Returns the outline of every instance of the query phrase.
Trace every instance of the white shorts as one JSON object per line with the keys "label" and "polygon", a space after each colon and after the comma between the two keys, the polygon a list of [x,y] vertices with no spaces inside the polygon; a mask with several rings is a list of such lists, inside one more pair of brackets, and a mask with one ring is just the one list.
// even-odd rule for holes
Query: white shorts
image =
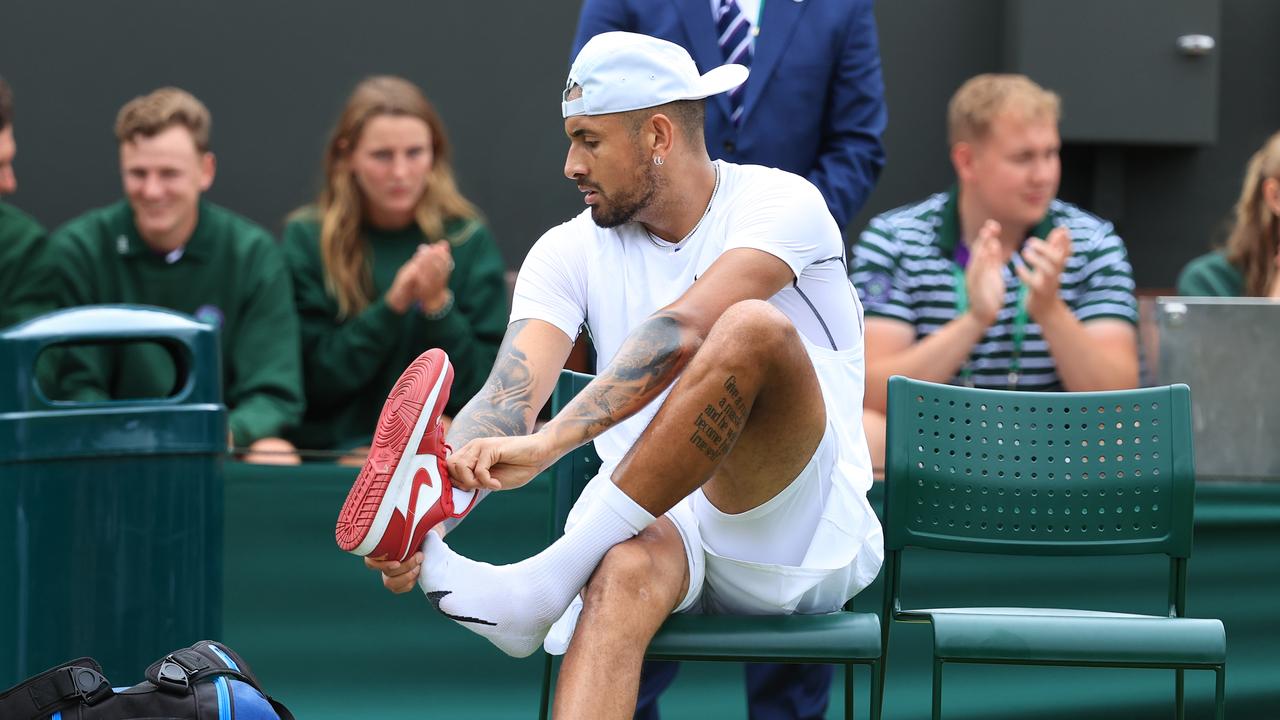
{"label": "white shorts", "polygon": [[883,542],[879,523],[862,493],[855,493],[862,503],[847,503],[838,451],[836,435],[829,426],[809,463],[783,491],[762,505],[739,514],[725,514],[712,505],[699,489],[667,513],[683,539],[689,571],[689,589],[674,611],[715,614],[821,614],[835,611],[876,578],[883,560]]}

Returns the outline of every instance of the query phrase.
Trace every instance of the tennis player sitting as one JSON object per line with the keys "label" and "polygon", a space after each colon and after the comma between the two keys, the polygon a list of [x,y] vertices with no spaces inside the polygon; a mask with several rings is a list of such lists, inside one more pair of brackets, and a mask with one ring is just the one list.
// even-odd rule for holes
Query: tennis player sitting
{"label": "tennis player sitting", "polygon": [[[453,420],[446,446],[437,419],[452,371],[442,351],[429,351],[412,364],[386,404],[370,457],[338,519],[338,543],[383,573],[386,586],[401,593],[417,584],[439,611],[514,656],[567,649],[555,698],[559,717],[631,717],[644,649],[666,617],[675,612],[754,614],[826,613],[837,610],[876,577],[883,558],[881,528],[866,499],[872,473],[861,423],[864,366],[862,309],[844,270],[842,237],[818,190],[803,178],[778,170],[710,161],[702,135],[704,100],[743,83],[748,70],[731,64],[700,75],[687,52],[675,44],[632,33],[610,32],[586,43],[570,70],[562,105],[569,145],[564,173],[584,194],[587,211],[542,235],[522,265],[507,333],[488,383]],[[482,492],[518,488],[575,448],[593,439],[604,466],[571,511],[566,533],[542,553],[514,565],[492,566],[454,554],[441,537],[453,519],[427,532],[439,519],[464,515]],[[529,434],[584,323],[598,352],[598,377],[537,433]]]}

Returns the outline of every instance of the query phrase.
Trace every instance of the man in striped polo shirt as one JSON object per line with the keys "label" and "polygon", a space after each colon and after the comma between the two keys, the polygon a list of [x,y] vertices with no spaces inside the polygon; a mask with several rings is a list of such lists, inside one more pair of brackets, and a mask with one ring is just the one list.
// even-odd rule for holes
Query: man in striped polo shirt
{"label": "man in striped polo shirt", "polygon": [[919,202],[881,214],[872,220],[855,247],[851,276],[865,306],[867,367],[864,424],[875,465],[883,466],[887,380],[894,373],[930,381],[1003,389],[1084,391],[1134,387],[1138,383],[1137,314],[1132,273],[1123,244],[1110,223],[1055,198],[1060,180],[1059,98],[1024,76],[987,74],[971,78],[952,97],[948,111],[948,132],[957,186]]}

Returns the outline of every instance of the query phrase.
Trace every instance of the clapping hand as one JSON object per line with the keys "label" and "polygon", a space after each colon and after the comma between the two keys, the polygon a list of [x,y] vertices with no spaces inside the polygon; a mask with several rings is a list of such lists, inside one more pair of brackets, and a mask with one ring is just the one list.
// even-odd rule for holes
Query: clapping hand
{"label": "clapping hand", "polygon": [[451,248],[448,242],[440,241],[427,246],[414,257],[418,272],[417,297],[424,312],[429,314],[438,311],[448,303],[449,281],[455,265],[451,255]]}
{"label": "clapping hand", "polygon": [[1015,264],[1015,270],[1020,280],[1027,289],[1027,309],[1030,316],[1037,319],[1059,301],[1061,275],[1072,253],[1072,246],[1069,233],[1065,227],[1056,227],[1048,235],[1047,239],[1029,238],[1021,253],[1023,264]]}
{"label": "clapping hand", "polygon": [[412,304],[419,299],[422,272],[421,265],[424,257],[431,251],[427,245],[420,245],[414,254],[398,269],[391,286],[386,292],[385,297],[386,302],[397,314],[404,314]]}
{"label": "clapping hand", "polygon": [[978,236],[971,244],[971,253],[965,276],[969,312],[987,326],[993,325],[1004,304],[1005,283],[1001,273],[1003,263],[1000,239],[1001,225],[993,220],[987,220],[980,229]]}

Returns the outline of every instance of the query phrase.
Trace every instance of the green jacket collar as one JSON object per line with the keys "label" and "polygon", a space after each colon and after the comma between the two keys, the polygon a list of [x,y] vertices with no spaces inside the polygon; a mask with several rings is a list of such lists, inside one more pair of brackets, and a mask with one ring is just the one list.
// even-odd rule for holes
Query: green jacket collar
{"label": "green jacket collar", "polygon": [[[116,250],[122,257],[131,258],[146,255],[156,255],[141,237],[136,225],[132,208],[128,201],[124,199],[121,203],[124,221],[124,233],[116,237]],[[198,202],[198,216],[196,225],[191,236],[183,248],[182,258],[201,260],[206,259],[212,250],[212,240],[207,237],[206,227],[209,210],[207,202],[202,197]]]}

